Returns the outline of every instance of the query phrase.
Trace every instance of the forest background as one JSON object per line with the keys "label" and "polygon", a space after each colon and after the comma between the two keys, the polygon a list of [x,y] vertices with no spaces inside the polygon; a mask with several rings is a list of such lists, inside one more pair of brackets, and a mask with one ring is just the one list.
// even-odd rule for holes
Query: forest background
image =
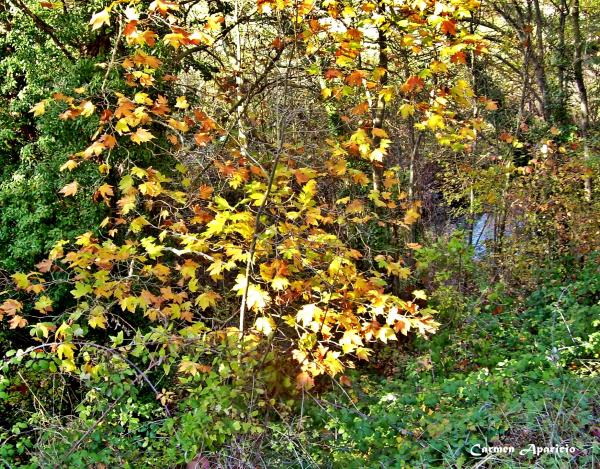
{"label": "forest background", "polygon": [[[169,0],[63,1],[0,0],[0,463],[5,467],[594,467],[599,458],[600,244],[599,160],[600,136],[600,4],[594,0],[378,0]],[[505,446],[523,448],[532,445],[573,451],[473,455],[472,447]]]}

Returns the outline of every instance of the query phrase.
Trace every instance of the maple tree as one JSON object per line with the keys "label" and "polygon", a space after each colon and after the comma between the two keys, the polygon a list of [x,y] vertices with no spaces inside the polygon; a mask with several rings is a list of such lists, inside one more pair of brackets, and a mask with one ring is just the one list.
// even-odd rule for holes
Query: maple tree
{"label": "maple tree", "polygon": [[[412,330],[425,334],[434,332],[437,325],[430,310],[420,308],[413,297],[403,299],[386,288],[390,277],[407,278],[411,273],[398,257],[380,254],[369,261],[341,230],[362,230],[361,226],[374,223],[395,232],[406,229],[418,219],[418,203],[400,189],[397,169],[390,165],[388,151],[392,141],[386,128],[386,108],[399,104],[403,116],[414,120],[417,129],[434,131],[438,139],[456,147],[468,144],[474,123],[459,114],[475,96],[467,83],[448,70],[461,65],[466,50],[478,53],[484,50],[478,36],[457,31],[457,20],[469,16],[476,3],[455,6],[438,3],[395,4],[362,2],[342,8],[333,3],[323,10],[311,3],[259,2],[255,14],[283,22],[272,44],[272,60],[283,64],[283,107],[294,69],[305,70],[305,79],[321,82],[322,105],[351,111],[344,120],[352,130],[310,150],[326,158],[298,161],[308,143],[286,132],[287,118],[277,114],[272,148],[264,156],[250,150],[244,134],[248,113],[218,119],[219,108],[191,104],[185,95],[168,97],[156,83],[178,83],[166,65],[195,48],[218,50],[229,34],[242,35],[243,21],[216,13],[194,10],[197,26],[182,24],[179,3],[156,1],[145,7],[114,2],[90,18],[92,31],[115,24],[118,32],[105,76],[122,72],[130,94],[102,86],[96,95],[56,93],[31,108],[34,115],[43,115],[49,106],[60,106],[62,120],[98,118],[98,128],[89,146],[71,157],[61,169],[67,171],[95,161],[106,182],[98,186],[93,198],[112,208],[102,225],[102,238],[86,233],[77,238],[71,251],[62,240],[52,251],[41,273],[18,274],[17,289],[42,296],[55,271],[66,272],[74,286],[71,292],[77,303],[74,313],[58,316],[53,336],[45,329],[42,337],[54,342],[66,368],[76,369],[72,332],[82,320],[92,328],[106,328],[109,314],[138,313],[166,327],[175,342],[183,326],[204,327],[209,309],[218,316],[221,298],[239,298],[238,329],[240,337],[260,335],[294,343],[293,355],[302,370],[297,380],[301,387],[323,372],[335,375],[354,362],[349,357],[368,359],[372,340],[386,342]],[[113,156],[132,144],[149,146],[153,153],[179,161],[175,176]],[[231,69],[222,68],[214,85],[206,89],[226,106],[237,98],[233,108],[246,107],[253,95],[240,98],[239,81],[233,86],[226,81]],[[386,42],[397,37],[406,53],[427,55],[419,69],[406,76],[401,56],[392,60]],[[365,196],[332,198],[320,193],[324,186],[337,187],[339,192],[355,183],[363,187]],[[186,155],[210,146],[220,146],[202,169],[186,163]],[[28,324],[15,307],[5,308],[14,328]],[[59,191],[66,197],[77,195],[79,185],[75,179]],[[249,68],[238,54],[236,67],[244,85]],[[379,37],[377,52],[366,47],[370,34]],[[270,70],[268,66],[250,87],[260,86]],[[394,83],[388,76],[398,74],[406,80]],[[371,165],[372,172],[363,172],[361,160]],[[126,55],[119,55],[120,40],[126,45]],[[153,24],[165,24],[159,32],[151,29]]]}

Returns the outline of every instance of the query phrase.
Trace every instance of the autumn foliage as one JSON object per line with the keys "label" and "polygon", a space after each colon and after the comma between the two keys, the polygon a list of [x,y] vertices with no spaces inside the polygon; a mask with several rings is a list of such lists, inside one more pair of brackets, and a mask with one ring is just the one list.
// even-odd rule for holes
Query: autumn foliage
{"label": "autumn foliage", "polygon": [[[342,8],[331,2],[324,10],[311,3],[258,1],[258,16],[281,22],[269,54],[288,67],[281,78],[284,95],[295,80],[319,80],[323,100],[341,108],[351,101],[348,134],[317,143],[286,133],[287,116],[276,116],[274,141],[265,153],[248,150],[241,117],[220,116],[217,108],[160,90],[177,89],[177,60],[191,48],[218,48],[225,35],[241,25],[225,26],[224,15],[195,11],[196,27],[184,24],[178,2],[156,1],[146,6],[115,2],[91,17],[91,30],[114,27],[118,32],[102,86],[93,96],[83,89],[53,94],[30,110],[37,117],[56,107],[62,120],[94,119],[99,125],[88,147],[75,154],[60,168],[72,172],[81,165],[96,165],[102,181],[93,189],[93,200],[110,208],[98,234],[86,233],[71,241],[60,241],[36,272],[14,274],[16,289],[29,294],[30,299],[8,299],[1,308],[12,328],[31,326],[41,343],[56,351],[67,371],[78,370],[76,329],[110,329],[115,317],[141,316],[169,334],[169,343],[179,343],[183,331],[194,330],[208,341],[237,332],[241,345],[263,340],[289,351],[299,369],[298,386],[305,386],[323,372],[335,376],[357,359],[368,360],[372,341],[388,342],[411,333],[432,334],[438,325],[431,312],[414,301],[427,298],[421,290],[404,297],[391,289],[392,278],[407,279],[411,271],[400,258],[382,254],[374,258],[353,240],[353,232],[370,223],[397,234],[407,231],[418,218],[418,202],[409,199],[386,155],[392,142],[385,127],[385,109],[397,106],[402,114],[456,149],[470,145],[479,122],[465,117],[460,109],[471,107],[475,96],[468,83],[449,70],[462,66],[464,53],[480,53],[486,48],[480,37],[457,30],[457,19],[464,18],[477,3],[457,6],[423,2],[395,7],[364,2]],[[420,71],[395,85],[387,76],[402,72],[402,56],[391,56],[383,41],[399,35],[404,53],[428,55]],[[63,311],[50,322],[44,317],[53,307],[45,289],[58,281],[72,284],[73,312]],[[216,85],[211,91],[225,105],[246,106],[251,99],[227,81],[231,70],[220,68]],[[124,155],[143,144],[156,156],[178,162],[174,174],[137,165]],[[206,151],[209,156],[202,167],[185,164],[189,154]],[[82,188],[75,178],[60,190],[62,197],[75,197]],[[122,92],[108,88],[106,78],[120,74],[127,88]],[[312,61],[302,78],[291,77],[290,69]],[[368,35],[380,35],[379,51],[368,51]],[[33,301],[35,314],[23,314],[24,302]],[[338,197],[350,187],[361,187],[360,192]],[[219,317],[219,328],[209,323]]]}

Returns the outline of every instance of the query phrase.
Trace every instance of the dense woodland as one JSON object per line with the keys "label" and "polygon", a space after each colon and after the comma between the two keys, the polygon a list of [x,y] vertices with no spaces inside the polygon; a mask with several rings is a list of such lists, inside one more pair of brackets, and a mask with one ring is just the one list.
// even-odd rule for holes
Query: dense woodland
{"label": "dense woodland", "polygon": [[[8,468],[265,468],[600,467],[600,157],[600,2],[593,0],[113,0],[0,0],[0,466]],[[482,452],[483,447],[514,447],[515,452]]]}

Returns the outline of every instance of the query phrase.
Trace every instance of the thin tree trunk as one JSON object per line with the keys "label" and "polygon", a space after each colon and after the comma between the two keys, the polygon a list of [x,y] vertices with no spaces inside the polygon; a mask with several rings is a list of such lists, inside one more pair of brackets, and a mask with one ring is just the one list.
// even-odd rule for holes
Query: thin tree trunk
{"label": "thin tree trunk", "polygon": [[243,124],[243,113],[244,107],[242,104],[243,98],[242,54],[242,46],[240,25],[239,21],[240,15],[240,10],[239,0],[236,0],[234,10],[234,21],[236,25],[235,46],[235,72],[236,94],[236,101],[239,103],[236,109],[236,114],[238,133],[238,137],[240,153],[243,157],[247,156],[247,138]]}
{"label": "thin tree trunk", "polygon": [[[387,40],[384,32],[381,28],[377,28],[377,41],[379,54],[378,67],[384,70],[379,80],[381,87],[385,86],[388,81],[388,61]],[[386,108],[385,101],[381,93],[380,93],[377,99],[377,102],[373,117],[373,128],[383,128]],[[374,161],[372,165],[373,188],[377,191],[381,190],[383,186],[383,177],[385,166],[385,162],[380,162]],[[381,142],[381,137],[377,136],[373,137],[373,148],[378,148]],[[384,6],[381,2],[378,7],[378,14],[385,14]]]}
{"label": "thin tree trunk", "polygon": [[[575,43],[574,52],[574,76],[580,103],[580,133],[584,151],[584,160],[587,162],[590,158],[590,154],[588,138],[589,120],[589,105],[587,91],[584,79],[583,70],[583,56],[584,42],[582,38],[580,20],[580,7],[579,0],[574,0],[572,11],[572,18],[574,39]],[[585,197],[587,201],[591,201],[592,195],[592,181],[590,176],[586,176],[584,182]]]}
{"label": "thin tree trunk", "polygon": [[536,27],[536,54],[533,55],[535,66],[536,81],[541,95],[541,114],[544,120],[548,121],[550,117],[550,105],[545,68],[545,56],[543,34],[543,17],[540,6],[539,0],[533,0],[534,16]]}
{"label": "thin tree trunk", "polygon": [[559,116],[563,122],[567,122],[569,119],[569,112],[567,108],[567,97],[568,93],[567,86],[567,73],[566,69],[567,60],[565,36],[566,22],[569,12],[569,7],[566,0],[561,0],[559,8],[559,25],[558,36],[559,40],[557,53],[558,57],[557,62],[557,74],[559,85]]}

